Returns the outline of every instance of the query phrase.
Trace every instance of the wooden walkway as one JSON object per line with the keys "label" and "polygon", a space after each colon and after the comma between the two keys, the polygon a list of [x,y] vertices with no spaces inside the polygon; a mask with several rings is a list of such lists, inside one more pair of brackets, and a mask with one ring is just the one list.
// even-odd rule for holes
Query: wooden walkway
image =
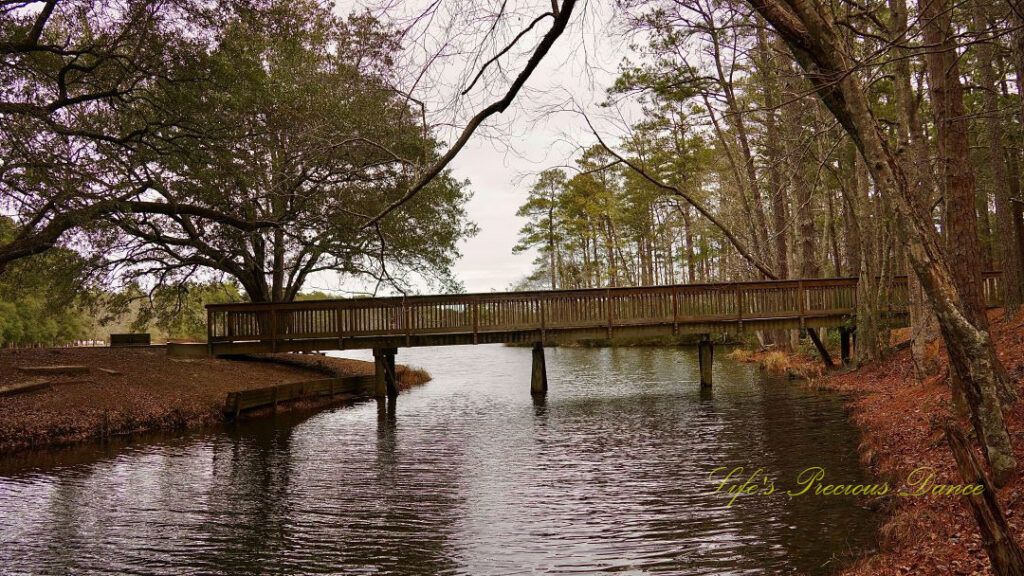
{"label": "wooden walkway", "polygon": [[[397,347],[499,343],[548,343],[614,337],[642,337],[682,334],[734,333],[756,330],[854,326],[857,278],[830,278],[825,279],[593,289],[326,300],[276,304],[228,304],[207,306],[209,352],[216,355],[267,352],[286,352],[341,349],[392,349]],[[896,325],[905,320],[907,300],[906,277],[897,277],[892,284],[885,312]],[[985,293],[990,305],[998,305],[998,272],[985,274]]]}

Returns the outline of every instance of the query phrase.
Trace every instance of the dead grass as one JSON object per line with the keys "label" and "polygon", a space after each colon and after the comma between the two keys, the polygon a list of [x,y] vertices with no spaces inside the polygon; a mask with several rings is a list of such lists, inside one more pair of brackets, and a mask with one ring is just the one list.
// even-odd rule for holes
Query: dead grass
{"label": "dead grass", "polygon": [[760,364],[767,373],[774,375],[782,375],[787,373],[792,364],[790,357],[785,353],[777,351],[771,351],[763,354],[760,359]]}
{"label": "dead grass", "polygon": [[431,380],[430,374],[425,370],[420,368],[404,366],[396,366],[396,375],[398,387],[402,391],[425,383]]}
{"label": "dead grass", "polygon": [[739,362],[748,363],[754,362],[755,352],[744,348],[736,348],[726,355],[728,359]]}
{"label": "dead grass", "polygon": [[755,351],[738,348],[728,354],[727,358],[735,361],[747,363],[757,363],[769,374],[775,376],[786,376],[792,379],[800,379],[812,382],[824,375],[824,366],[820,359],[809,357],[799,352],[787,352],[779,350],[767,350]]}

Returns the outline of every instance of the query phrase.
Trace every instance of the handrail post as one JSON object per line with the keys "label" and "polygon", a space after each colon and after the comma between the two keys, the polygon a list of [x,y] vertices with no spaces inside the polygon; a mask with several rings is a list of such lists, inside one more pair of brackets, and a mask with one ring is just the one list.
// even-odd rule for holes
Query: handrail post
{"label": "handrail post", "polygon": [[411,308],[408,304],[407,300],[404,297],[402,304],[406,327],[406,339],[405,337],[407,347],[411,345],[411,338],[412,326],[411,328],[412,319]]}
{"label": "handrail post", "polygon": [[474,345],[478,344],[479,321],[478,314],[478,306],[479,302],[477,298],[472,298],[472,311],[473,333],[473,343]]}
{"label": "handrail post", "polygon": [[270,313],[270,323],[272,343],[272,351],[276,353],[278,348],[278,338],[277,315],[277,308],[271,308]]}
{"label": "handrail post", "polygon": [[212,356],[213,354],[213,339],[214,329],[213,331],[214,315],[213,310],[207,307],[207,336],[208,354]]}
{"label": "handrail post", "polygon": [[742,289],[740,285],[736,283],[735,288],[735,293],[737,312],[737,332],[741,332],[743,323],[743,308]]}
{"label": "handrail post", "polygon": [[539,305],[540,318],[541,332],[541,344],[545,343],[546,333],[546,321],[545,314],[544,297],[540,296],[538,299]]}
{"label": "handrail post", "polygon": [[335,307],[336,329],[338,341],[339,349],[344,349],[344,343],[342,313],[342,308],[340,304],[337,304]]}
{"label": "handrail post", "polygon": [[799,278],[797,287],[798,309],[800,330],[806,329],[805,322],[805,318],[804,289],[803,280]]}
{"label": "handrail post", "polygon": [[672,300],[673,316],[673,326],[672,331],[673,335],[677,335],[678,331],[678,286],[672,286],[671,291]]}
{"label": "handrail post", "polygon": [[610,290],[610,287],[606,287],[606,296],[607,318],[607,338],[610,340],[612,336],[613,318],[613,314]]}

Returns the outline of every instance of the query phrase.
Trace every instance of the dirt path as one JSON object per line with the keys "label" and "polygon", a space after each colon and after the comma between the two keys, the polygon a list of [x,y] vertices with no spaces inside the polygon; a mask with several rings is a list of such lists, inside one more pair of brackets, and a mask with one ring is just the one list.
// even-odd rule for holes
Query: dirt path
{"label": "dirt path", "polygon": [[[168,358],[163,347],[146,348],[0,349],[0,387],[38,379],[50,380],[54,385],[40,391],[0,398],[0,454],[37,446],[68,443],[93,438],[155,430],[177,430],[218,423],[223,420],[221,410],[228,392],[321,378],[328,374],[339,376],[373,374],[373,363],[309,355],[277,355],[248,360]],[[18,367],[80,365],[89,367],[89,374],[56,376],[23,374]],[[406,387],[430,380],[424,372],[399,368],[400,387]]]}

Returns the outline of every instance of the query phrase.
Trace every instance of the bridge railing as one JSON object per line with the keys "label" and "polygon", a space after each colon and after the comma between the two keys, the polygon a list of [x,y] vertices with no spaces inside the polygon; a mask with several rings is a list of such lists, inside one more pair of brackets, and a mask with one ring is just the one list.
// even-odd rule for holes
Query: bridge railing
{"label": "bridge railing", "polygon": [[[805,319],[851,315],[856,311],[857,278],[819,279],[616,288],[328,300],[265,304],[225,304],[208,306],[208,341],[213,342],[399,336],[603,328],[659,324],[672,325],[782,319]],[[887,296],[891,311],[902,311],[907,305],[906,277],[896,277]],[[985,295],[991,305],[998,301],[998,273],[988,273],[985,280]]]}

